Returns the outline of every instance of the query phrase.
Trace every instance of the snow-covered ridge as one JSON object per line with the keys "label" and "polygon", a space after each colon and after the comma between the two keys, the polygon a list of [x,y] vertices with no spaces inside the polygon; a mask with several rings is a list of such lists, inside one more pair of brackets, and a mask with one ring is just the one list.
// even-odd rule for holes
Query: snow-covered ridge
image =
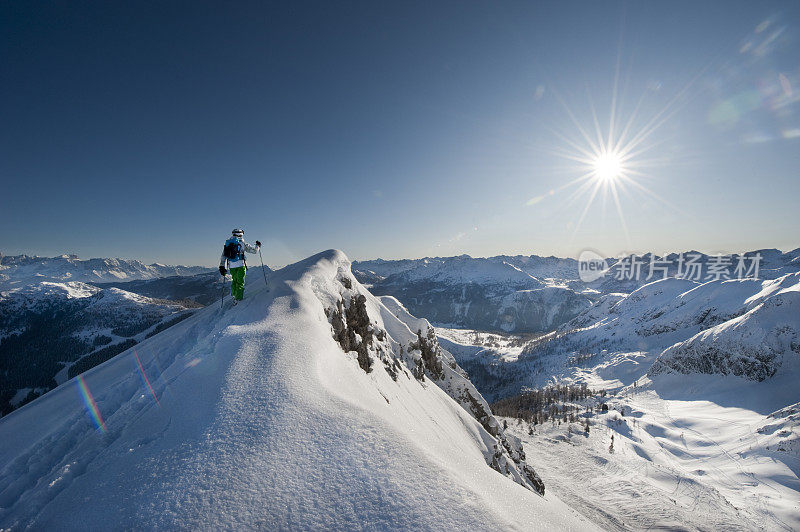
{"label": "snow-covered ridge", "polygon": [[486,405],[449,355],[423,334],[423,323],[375,298],[353,278],[345,255],[332,250],[272,273],[267,291],[262,277],[249,276],[246,299],[236,307],[207,307],[183,322],[148,339],[0,420],[0,528],[258,528],[275,529],[364,528],[467,529],[593,529],[592,525],[551,495],[532,492],[518,440],[506,435],[488,411],[481,420],[452,398],[467,391],[479,406]]}
{"label": "snow-covered ridge", "polygon": [[[325,307],[325,313],[331,323],[334,337],[345,352],[354,354],[360,368],[368,373],[382,369],[396,382],[403,378],[417,380],[421,383],[432,381],[479,421],[486,434],[481,435],[483,440],[489,442],[485,457],[488,465],[525,487],[544,494],[544,484],[535,472],[525,463],[523,450],[516,439],[506,437],[502,428],[492,415],[489,407],[451,355],[439,346],[434,330],[426,320],[413,317],[395,298],[376,299],[356,281],[351,272],[349,262],[341,255],[335,283],[327,283],[321,287],[315,285],[315,291]],[[319,277],[313,283],[319,285]]]}
{"label": "snow-covered ridge", "polygon": [[20,256],[3,256],[0,260],[0,289],[6,289],[23,285],[45,281],[54,282],[103,282],[150,279],[172,276],[194,275],[210,271],[210,269],[196,266],[170,266],[159,264],[147,265],[137,260],[106,258],[81,259],[74,255],[63,255],[56,257]]}
{"label": "snow-covered ridge", "polygon": [[653,375],[666,372],[730,374],[761,381],[774,376],[778,371],[797,372],[800,367],[800,274],[794,274],[772,281],[764,282],[760,291],[747,299],[741,309],[730,319],[700,332],[685,341],[679,342],[665,350],[654,363],[648,374]]}

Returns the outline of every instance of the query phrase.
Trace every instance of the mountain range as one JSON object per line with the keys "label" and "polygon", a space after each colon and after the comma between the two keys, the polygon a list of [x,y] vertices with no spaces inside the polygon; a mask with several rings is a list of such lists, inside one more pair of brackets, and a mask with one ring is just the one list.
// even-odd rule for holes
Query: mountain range
{"label": "mountain range", "polygon": [[470,372],[479,388],[491,399],[512,395],[527,387],[541,386],[549,381],[570,381],[581,378],[590,369],[603,376],[606,385],[628,386],[641,377],[667,373],[696,373],[732,375],[759,382],[795,370],[795,361],[800,354],[800,313],[797,306],[800,293],[800,273],[790,273],[773,280],[743,279],[700,283],[684,279],[670,278],[654,281],[629,293],[611,293],[600,297],[596,303],[565,324],[513,351],[476,346],[472,348],[447,344],[462,366]]}
{"label": "mountain range", "polygon": [[469,256],[439,257],[410,260],[375,260],[353,262],[355,276],[377,295],[391,295],[402,301],[413,314],[429,318],[435,325],[490,331],[522,333],[548,332],[564,324],[590,308],[602,295],[612,293],[629,293],[654,280],[684,274],[702,281],[715,276],[710,268],[712,264],[727,265],[728,276],[735,277],[740,257],[746,268],[750,268],[754,257],[758,257],[758,272],[750,271],[751,278],[774,279],[786,274],[800,271],[800,249],[785,253],[775,249],[764,249],[737,255],[708,255],[693,251],[658,257],[654,254],[632,255],[604,260],[603,276],[585,282],[581,278],[580,263],[577,259],[533,256],[498,256],[486,258],[473,258]]}
{"label": "mountain range", "polygon": [[15,287],[44,281],[55,282],[81,282],[88,283],[153,279],[174,276],[187,276],[213,271],[208,268],[193,266],[169,266],[156,263],[147,265],[137,260],[106,258],[81,259],[75,255],[65,254],[57,257],[45,257],[21,255],[13,256],[0,256],[0,290],[6,290]]}
{"label": "mountain range", "polygon": [[506,432],[450,354],[440,346],[428,322],[405,313],[397,301],[376,298],[353,277],[348,259],[340,252],[330,250],[272,273],[267,287],[255,275],[248,278],[247,297],[240,305],[208,306],[182,322],[143,341],[0,420],[0,525],[4,528],[305,528],[442,528],[529,529],[533,527],[595,529],[591,523],[551,494],[529,464],[518,438]]}
{"label": "mountain range", "polygon": [[[0,304],[0,364],[5,417],[0,420],[0,494],[0,528],[162,527],[269,528],[432,528],[445,522],[466,528],[627,528],[625,520],[670,528],[752,528],[792,530],[799,526],[800,456],[799,252],[760,251],[725,257],[696,255],[702,276],[683,275],[688,253],[657,258],[650,254],[606,261],[601,277],[581,281],[579,261],[542,257],[444,258],[350,263],[343,253],[331,250],[269,274],[268,287],[259,275],[248,275],[247,296],[241,305],[218,304],[227,287],[213,271],[163,267],[144,271],[111,258],[89,271],[79,259],[37,259],[35,266],[4,267]],[[568,383],[595,388],[588,399],[550,407],[551,425],[537,425],[535,419],[494,417],[490,402]],[[758,274],[739,278],[707,278],[714,264],[748,262],[760,256]],[[647,265],[658,260],[662,275],[648,276]],[[86,512],[73,512],[87,498],[94,502]],[[629,266],[638,264],[645,273],[636,277]]]}

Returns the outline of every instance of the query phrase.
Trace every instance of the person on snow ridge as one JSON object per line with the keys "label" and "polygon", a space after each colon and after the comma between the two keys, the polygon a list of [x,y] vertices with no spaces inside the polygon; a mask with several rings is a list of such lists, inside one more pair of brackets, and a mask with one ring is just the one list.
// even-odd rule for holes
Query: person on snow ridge
{"label": "person on snow ridge", "polygon": [[255,247],[247,243],[243,240],[244,230],[237,228],[232,231],[232,236],[225,242],[219,268],[220,274],[224,277],[229,270],[232,278],[231,289],[231,294],[234,299],[234,304],[243,299],[245,278],[247,268],[245,257],[245,252],[250,253],[255,253],[259,251],[261,244],[257,239]]}

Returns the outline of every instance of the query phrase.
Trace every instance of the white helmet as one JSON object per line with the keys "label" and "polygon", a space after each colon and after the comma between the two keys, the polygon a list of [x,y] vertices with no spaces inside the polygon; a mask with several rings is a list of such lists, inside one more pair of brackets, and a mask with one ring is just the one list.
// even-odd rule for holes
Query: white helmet
{"label": "white helmet", "polygon": [[239,239],[243,238],[244,233],[243,229],[237,228],[232,231],[232,234],[234,237],[241,238]]}

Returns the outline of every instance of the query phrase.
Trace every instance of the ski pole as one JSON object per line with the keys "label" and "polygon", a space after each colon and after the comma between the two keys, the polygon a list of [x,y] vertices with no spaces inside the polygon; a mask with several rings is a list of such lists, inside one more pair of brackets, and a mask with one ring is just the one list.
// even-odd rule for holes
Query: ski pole
{"label": "ski pole", "polygon": [[222,290],[221,305],[221,309],[224,309],[224,305],[225,285],[225,277],[223,274],[222,279]]}
{"label": "ski pole", "polygon": [[268,288],[268,284],[267,280],[262,256],[260,246],[259,249],[259,255],[261,262],[262,268],[262,272],[264,276],[265,282],[265,284]]}

